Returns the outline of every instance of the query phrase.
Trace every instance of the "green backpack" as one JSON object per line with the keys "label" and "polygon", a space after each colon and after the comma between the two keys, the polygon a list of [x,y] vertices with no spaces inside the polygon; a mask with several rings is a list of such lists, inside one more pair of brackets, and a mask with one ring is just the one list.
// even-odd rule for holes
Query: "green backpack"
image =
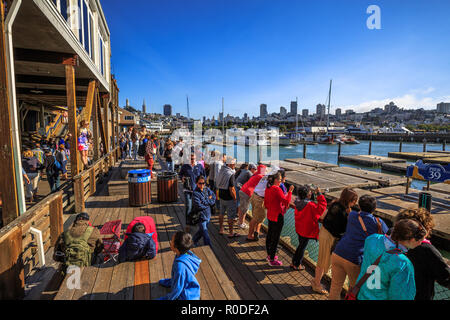
{"label": "green backpack", "polygon": [[65,252],[65,264],[68,266],[73,265],[81,267],[85,267],[90,266],[91,262],[91,250],[89,245],[87,241],[90,237],[94,229],[93,227],[89,226],[85,230],[84,234],[76,238],[70,235],[70,232],[68,231],[64,233]]}

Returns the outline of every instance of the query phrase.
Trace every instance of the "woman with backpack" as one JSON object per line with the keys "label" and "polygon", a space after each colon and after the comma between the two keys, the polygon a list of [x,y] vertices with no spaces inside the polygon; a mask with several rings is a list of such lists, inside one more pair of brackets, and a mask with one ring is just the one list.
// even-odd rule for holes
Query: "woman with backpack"
{"label": "woman with backpack", "polygon": [[359,300],[413,300],[416,294],[416,290],[413,265],[406,255],[409,249],[413,249],[419,246],[425,238],[427,231],[421,224],[414,220],[410,219],[404,219],[395,223],[393,230],[390,236],[382,234],[374,234],[370,236],[365,240],[364,251],[364,258],[362,263],[357,285],[351,293]]}
{"label": "woman with backpack", "polygon": [[193,206],[191,214],[196,213],[199,217],[198,225],[199,229],[193,238],[194,243],[196,246],[202,237],[205,244],[211,246],[211,243],[208,231],[208,225],[210,221],[211,215],[211,208],[215,205],[216,197],[213,191],[206,186],[206,178],[203,176],[199,176],[196,181],[196,187],[193,193],[192,202],[192,207]]}
{"label": "woman with backpack", "polygon": [[[412,263],[414,267],[414,272],[416,291],[415,300],[433,300],[435,292],[435,282],[444,287],[450,290],[450,267],[443,257],[441,253],[433,246],[429,240],[424,239],[420,245],[408,251],[406,255]],[[429,211],[424,208],[419,208],[415,209],[402,209],[396,217],[395,221],[410,219],[417,221],[426,229],[427,233],[426,238],[430,235],[434,225],[433,217]]]}
{"label": "woman with backpack", "polygon": [[62,168],[61,171],[63,180],[67,180],[67,171],[66,167],[67,163],[67,155],[66,153],[64,144],[61,144],[58,149],[55,153],[55,157],[57,161],[61,164]]}
{"label": "woman with backpack", "polygon": [[349,279],[349,286],[353,287],[360,272],[360,267],[363,258],[364,242],[367,237],[375,233],[384,234],[388,231],[388,228],[382,220],[373,216],[376,206],[376,199],[371,196],[365,195],[360,198],[358,203],[361,210],[360,212],[350,212],[345,233],[341,240],[337,244],[335,249],[331,257],[332,271],[332,278],[329,297],[330,300],[340,300],[341,291],[347,275]]}
{"label": "woman with backpack", "polygon": [[62,171],[62,167],[60,163],[56,159],[54,155],[52,154],[50,150],[47,150],[45,154],[44,165],[43,165],[45,169],[48,183],[49,183],[50,187],[52,193],[56,191],[57,191],[60,186],[60,172]]}
{"label": "woman with backpack", "polygon": [[323,223],[320,228],[318,240],[319,242],[319,251],[318,258],[315,270],[315,276],[311,283],[312,290],[317,293],[324,294],[328,293],[321,285],[321,281],[323,274],[328,272],[331,264],[331,255],[334,250],[333,248],[342,237],[344,235],[347,225],[348,214],[354,209],[354,211],[361,211],[356,207],[358,200],[358,195],[352,188],[345,188],[341,193],[340,198],[332,202],[319,221]]}

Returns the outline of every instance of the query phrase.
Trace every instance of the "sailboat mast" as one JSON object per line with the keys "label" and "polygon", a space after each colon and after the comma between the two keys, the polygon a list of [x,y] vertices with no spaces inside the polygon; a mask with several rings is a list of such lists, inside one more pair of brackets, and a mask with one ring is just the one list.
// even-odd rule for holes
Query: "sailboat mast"
{"label": "sailboat mast", "polygon": [[330,80],[329,97],[328,105],[327,122],[327,132],[328,134],[329,126],[329,120],[330,108],[331,96],[332,84],[332,80]]}
{"label": "sailboat mast", "polygon": [[296,142],[298,139],[298,97],[296,97],[296,125],[295,140]]}
{"label": "sailboat mast", "polygon": [[190,116],[189,103],[189,98],[187,94],[187,112],[188,122],[190,120]]}

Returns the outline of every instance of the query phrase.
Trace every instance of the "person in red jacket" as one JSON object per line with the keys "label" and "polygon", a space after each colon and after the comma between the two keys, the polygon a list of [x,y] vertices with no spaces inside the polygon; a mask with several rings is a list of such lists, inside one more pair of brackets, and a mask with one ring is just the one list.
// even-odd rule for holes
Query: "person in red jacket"
{"label": "person in red jacket", "polygon": [[145,227],[146,232],[147,234],[151,234],[152,232],[152,237],[155,243],[156,249],[156,254],[158,251],[158,245],[156,228],[155,223],[153,218],[149,216],[140,216],[142,217],[137,217],[132,220],[128,226],[124,237],[124,241],[126,240],[128,236],[126,235],[132,233],[133,226],[138,223],[142,223]]}
{"label": "person in red jacket", "polygon": [[266,240],[266,248],[268,255],[267,259],[270,266],[281,266],[282,262],[277,259],[276,252],[284,222],[284,215],[289,206],[291,199],[294,186],[291,185],[287,194],[285,195],[283,191],[280,187],[282,180],[281,172],[278,172],[274,175],[269,176],[267,186],[264,197],[264,204],[267,209],[268,229]]}
{"label": "person in red jacket", "polygon": [[327,207],[327,202],[324,196],[321,192],[320,188],[316,188],[315,192],[317,196],[317,203],[310,200],[312,195],[313,190],[307,186],[300,186],[297,190],[297,198],[294,203],[295,209],[295,228],[298,238],[299,243],[292,260],[291,269],[296,270],[304,270],[305,268],[302,264],[304,253],[307,245],[310,239],[318,240],[319,232],[319,220],[321,216],[325,211]]}

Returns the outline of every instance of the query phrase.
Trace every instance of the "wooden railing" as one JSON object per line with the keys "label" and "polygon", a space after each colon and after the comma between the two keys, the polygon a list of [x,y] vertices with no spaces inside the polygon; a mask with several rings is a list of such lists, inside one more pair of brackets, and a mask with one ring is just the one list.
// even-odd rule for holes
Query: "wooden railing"
{"label": "wooden railing", "polygon": [[78,213],[85,211],[85,201],[92,195],[96,192],[96,184],[103,174],[109,171],[111,167],[115,165],[119,157],[119,152],[120,150],[118,146],[116,149],[114,149],[109,153],[97,161],[88,169],[73,178],[74,197],[75,203],[75,212]]}
{"label": "wooden railing", "polygon": [[54,246],[59,236],[63,231],[63,207],[62,196],[63,192],[59,191],[48,196],[38,204],[8,225],[0,230],[0,300],[5,299],[20,299],[24,297],[25,291],[25,278],[38,263],[41,263],[37,248],[37,238],[29,231],[32,227],[41,231],[43,240],[44,252],[47,252],[50,248]]}

